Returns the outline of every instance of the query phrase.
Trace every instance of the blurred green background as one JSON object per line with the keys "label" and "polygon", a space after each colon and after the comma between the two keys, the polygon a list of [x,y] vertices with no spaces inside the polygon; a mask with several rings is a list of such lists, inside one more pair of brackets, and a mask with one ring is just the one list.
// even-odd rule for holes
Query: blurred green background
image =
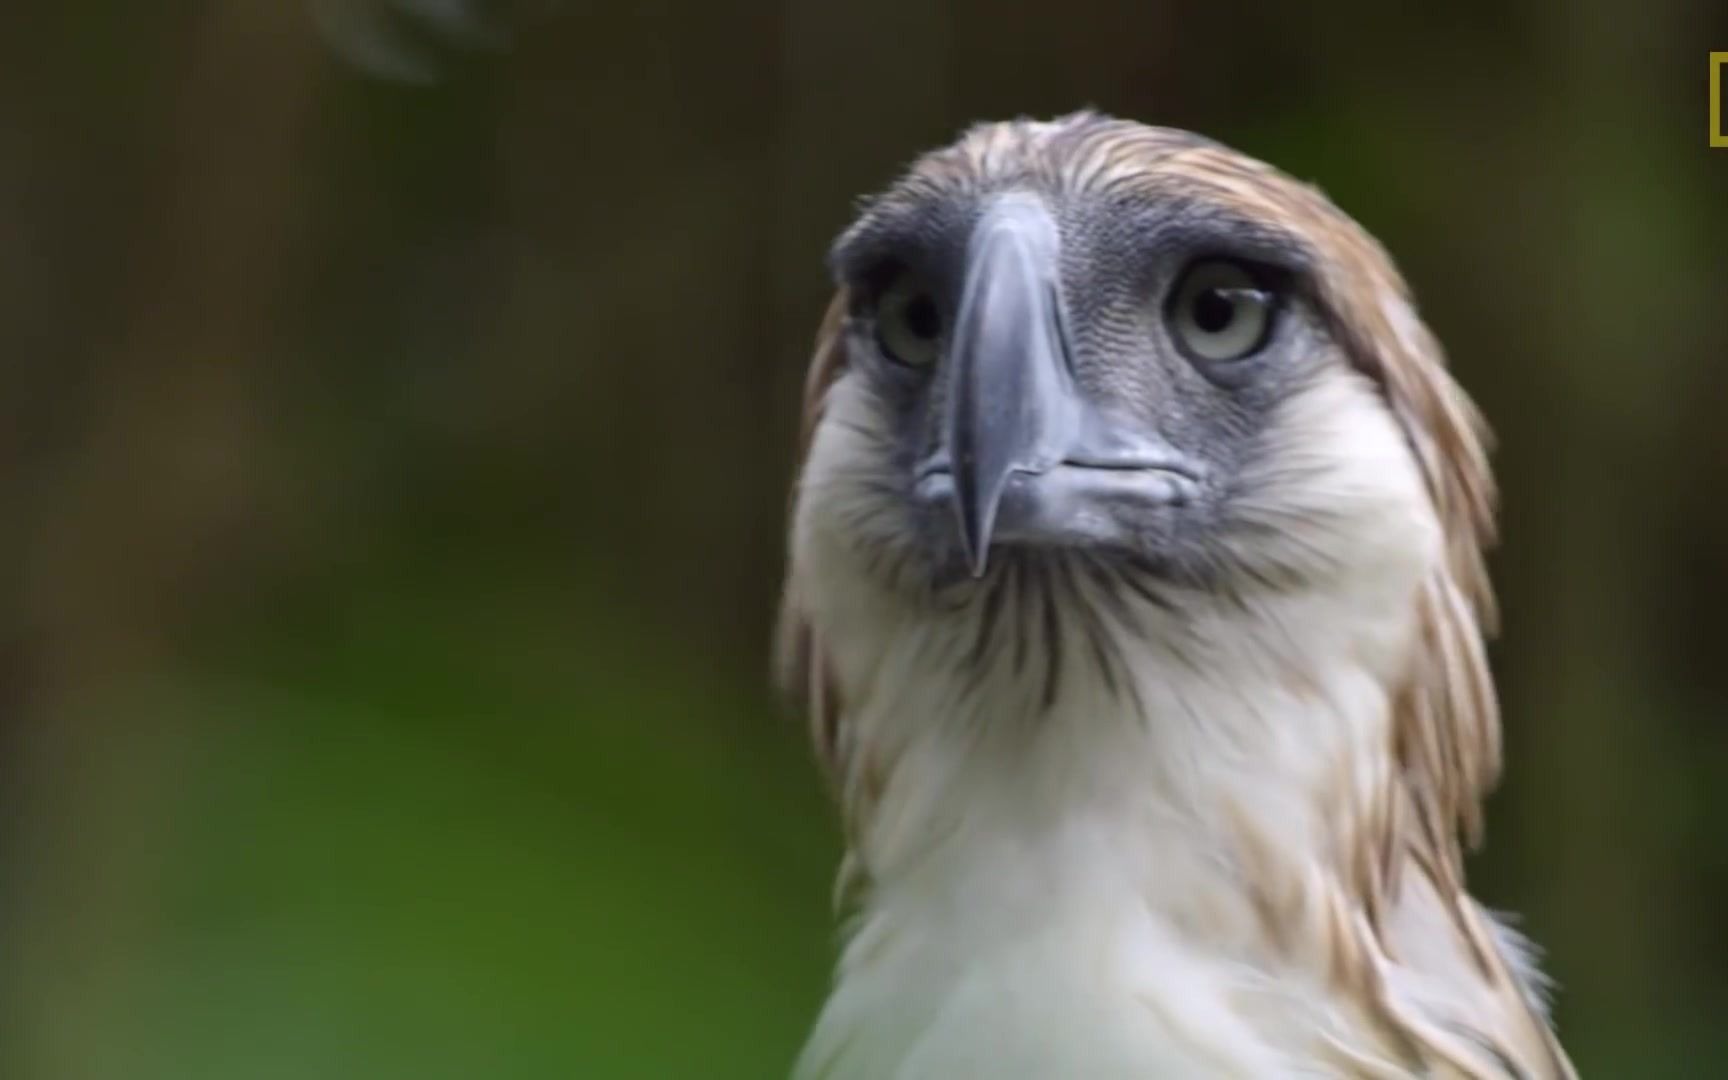
{"label": "blurred green background", "polygon": [[347,61],[297,2],[62,2],[0,10],[0,537],[7,574],[0,639],[0,1075],[10,1080],[438,1080],[442,1078],[764,1078],[783,1074],[826,987],[835,829],[800,736],[763,687],[799,378],[827,287],[820,259],[854,199],[972,120],[1085,106],[1204,131],[1318,183],[1389,245],[1501,438],[1505,538],[1494,565],[1507,612],[1499,665],[1511,765],[1473,881],[1548,947],[1564,1036],[1587,1076],[1728,1076],[1728,436],[1728,150],[1706,150],[1706,52],[1728,48],[1728,4],[1473,1],[1447,7],[897,0],[858,4],[539,4],[489,12],[510,43],[399,12],[369,31],[327,23]]}

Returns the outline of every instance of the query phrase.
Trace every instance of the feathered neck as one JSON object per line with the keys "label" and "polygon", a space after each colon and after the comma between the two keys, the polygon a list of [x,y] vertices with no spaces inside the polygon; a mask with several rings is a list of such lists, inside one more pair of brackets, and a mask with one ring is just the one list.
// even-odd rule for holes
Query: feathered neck
{"label": "feathered neck", "polygon": [[[1226,997],[1253,983],[1319,987],[1339,974],[1338,937],[1324,922],[1372,918],[1379,851],[1399,799],[1392,736],[1396,690],[1417,638],[1413,595],[1381,595],[1398,584],[1358,573],[1352,591],[1268,596],[1244,606],[1207,594],[1103,595],[1107,584],[1073,568],[971,591],[916,603],[863,590],[840,601],[851,616],[824,629],[830,693],[845,704],[833,762],[849,829],[848,897],[854,916],[837,988],[806,1055],[806,1068],[887,1015],[915,1027],[968,981],[1007,996],[1056,994],[1066,977],[1166,1002],[1178,1017],[1211,989]],[[1070,970],[1076,964],[1122,968],[1102,980]],[[1231,1065],[1253,1076],[1270,1062],[1244,1059]],[[1266,1051],[1259,1038],[1243,1042],[1244,1055]]]}
{"label": "feathered neck", "polygon": [[1204,592],[1139,593],[1055,560],[922,604],[884,603],[874,615],[829,632],[839,691],[846,700],[848,753],[859,757],[845,799],[856,862],[876,896],[893,891],[899,880],[1000,841],[1030,856],[1081,826],[1112,834],[1125,868],[1140,859],[1146,886],[1176,902],[1213,891],[1185,887],[1183,851],[1200,865],[1229,867],[1229,883],[1251,892],[1280,863],[1336,868],[1352,858],[1394,777],[1392,708],[1416,638],[1415,595],[1377,595],[1395,583],[1362,581],[1349,594],[1309,592],[1226,601]]}

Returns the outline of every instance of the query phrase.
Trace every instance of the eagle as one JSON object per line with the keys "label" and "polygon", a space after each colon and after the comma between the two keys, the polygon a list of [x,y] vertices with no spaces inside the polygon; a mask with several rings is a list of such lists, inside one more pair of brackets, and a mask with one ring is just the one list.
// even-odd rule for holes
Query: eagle
{"label": "eagle", "polygon": [[803,1080],[1415,1077],[1556,1078],[1576,1075],[1552,1030],[1532,947],[1467,893],[1463,855],[1481,837],[1481,801],[1500,771],[1499,718],[1484,645],[1496,618],[1484,562],[1496,502],[1483,427],[1383,247],[1311,185],[1194,133],[1088,113],[982,124],[914,162],[835,242],[829,260],[836,283],[807,375],[778,642],[779,678],[803,709],[842,818],[846,850],[836,892],[846,928],[832,988],[794,1071]]}

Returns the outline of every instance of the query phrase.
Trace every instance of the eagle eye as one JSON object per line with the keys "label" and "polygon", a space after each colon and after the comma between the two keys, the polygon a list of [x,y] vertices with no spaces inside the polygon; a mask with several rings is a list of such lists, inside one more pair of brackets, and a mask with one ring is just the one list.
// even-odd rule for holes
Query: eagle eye
{"label": "eagle eye", "polygon": [[1196,262],[1184,272],[1167,303],[1166,320],[1177,343],[1190,357],[1210,363],[1237,360],[1256,352],[1268,340],[1277,294],[1265,287],[1247,267],[1237,262],[1215,259]]}
{"label": "eagle eye", "polygon": [[939,356],[944,327],[943,313],[933,294],[912,274],[902,273],[882,292],[875,305],[875,325],[878,344],[889,357],[909,367],[925,368],[933,365]]}

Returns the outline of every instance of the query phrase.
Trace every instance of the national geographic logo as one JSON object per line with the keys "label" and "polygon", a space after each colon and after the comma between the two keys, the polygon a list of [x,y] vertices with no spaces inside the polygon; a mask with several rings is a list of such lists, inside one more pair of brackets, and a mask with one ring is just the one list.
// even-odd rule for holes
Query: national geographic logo
{"label": "national geographic logo", "polygon": [[1709,57],[1709,146],[1715,148],[1728,148],[1728,131],[1724,130],[1724,98],[1725,88],[1723,74],[1724,67],[1728,62],[1728,52],[1710,52]]}

